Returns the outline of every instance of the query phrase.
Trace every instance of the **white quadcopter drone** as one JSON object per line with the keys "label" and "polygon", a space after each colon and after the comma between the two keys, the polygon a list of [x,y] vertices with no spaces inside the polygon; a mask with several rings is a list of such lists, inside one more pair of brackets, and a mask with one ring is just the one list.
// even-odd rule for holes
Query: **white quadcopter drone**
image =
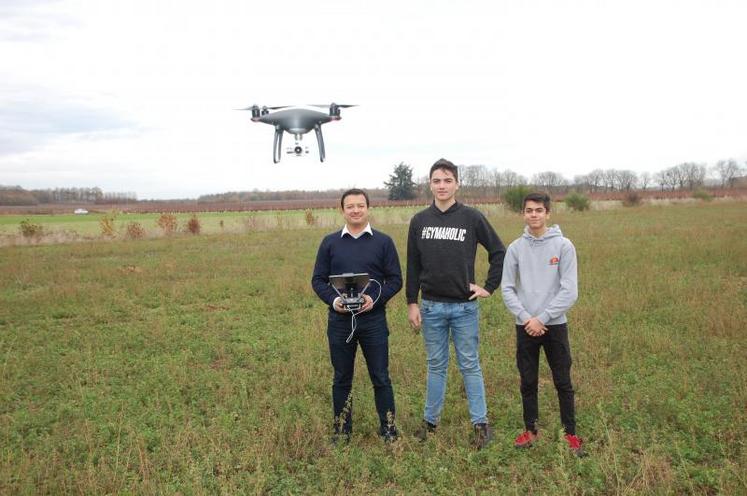
{"label": "white quadcopter drone", "polygon": [[[275,129],[273,148],[273,162],[277,163],[281,160],[282,140],[283,133],[287,132],[295,136],[295,146],[287,148],[286,153],[293,153],[297,158],[308,152],[308,148],[301,145],[302,135],[314,129],[317,139],[320,161],[324,163],[325,153],[321,125],[331,121],[341,120],[340,109],[352,107],[356,105],[345,105],[332,103],[328,105],[321,105],[261,107],[255,105],[239,110],[252,110],[252,122],[260,122],[272,125]],[[328,113],[310,107],[329,108]]]}

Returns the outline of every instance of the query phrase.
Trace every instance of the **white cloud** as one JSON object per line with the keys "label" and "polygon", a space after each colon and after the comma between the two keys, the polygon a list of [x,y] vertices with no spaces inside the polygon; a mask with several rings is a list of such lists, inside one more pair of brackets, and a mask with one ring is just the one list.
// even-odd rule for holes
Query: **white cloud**
{"label": "white cloud", "polygon": [[[747,95],[741,88],[747,71],[741,61],[746,4],[737,1],[527,2],[510,1],[461,4],[446,2],[300,2],[258,4],[236,1],[163,3],[140,0],[124,3],[63,0],[15,7],[11,16],[0,24],[0,49],[4,54],[0,102],[23,88],[34,111],[26,122],[2,105],[0,143],[15,154],[0,156],[0,183],[50,187],[93,183],[107,190],[136,191],[140,197],[181,197],[228,190],[380,186],[396,163],[405,161],[421,175],[441,155],[459,163],[512,169],[526,175],[552,169],[570,177],[598,167],[656,171],[686,160],[710,162],[732,156],[747,158]],[[318,163],[313,133],[303,138],[311,152],[306,158],[284,157],[280,164],[272,165],[272,127],[250,122],[248,113],[231,110],[253,104],[324,103],[360,103],[360,107],[344,110],[342,121],[324,126],[328,162]],[[34,136],[50,94],[59,95],[45,126]],[[30,26],[23,42],[2,32],[21,32]],[[71,130],[49,138],[49,128]]]}

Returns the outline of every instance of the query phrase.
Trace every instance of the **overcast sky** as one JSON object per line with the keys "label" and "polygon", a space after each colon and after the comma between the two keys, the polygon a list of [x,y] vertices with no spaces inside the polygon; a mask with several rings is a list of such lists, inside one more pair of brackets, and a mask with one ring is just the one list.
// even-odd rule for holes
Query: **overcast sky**
{"label": "overcast sky", "polygon": [[[747,2],[723,0],[576,0],[462,2],[428,1],[365,2],[356,0],[261,2],[225,0],[201,1],[1,0],[0,17],[0,184],[35,188],[97,186],[106,191],[133,191],[141,198],[183,198],[224,191],[380,187],[398,162],[410,164],[419,177],[441,156],[460,164],[512,170],[529,177],[548,169],[572,177],[600,167],[655,172],[688,160],[712,165],[721,158],[747,159]],[[327,160],[320,164],[313,132],[303,137],[311,152],[303,158],[285,155],[279,164],[272,164],[273,127],[250,122],[250,113],[233,110],[249,106],[332,102],[361,105],[342,112],[342,120],[324,126]]]}

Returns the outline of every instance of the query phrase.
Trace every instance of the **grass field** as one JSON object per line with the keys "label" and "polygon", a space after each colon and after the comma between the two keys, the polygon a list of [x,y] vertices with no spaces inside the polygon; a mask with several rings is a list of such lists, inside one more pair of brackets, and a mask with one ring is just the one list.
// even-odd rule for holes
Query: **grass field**
{"label": "grass field", "polygon": [[[511,443],[522,427],[512,321],[497,295],[481,302],[481,348],[490,417],[497,439],[488,449],[475,453],[470,447],[471,430],[459,374],[452,360],[444,417],[438,433],[422,445],[410,436],[421,420],[426,362],[421,338],[408,328],[403,294],[397,295],[389,306],[391,367],[402,439],[389,448],[379,441],[372,390],[361,358],[355,380],[355,433],[349,446],[332,448],[327,440],[331,421],[331,374],[325,333],[326,311],[309,286],[317,244],[336,221],[333,212],[322,227],[288,224],[240,233],[0,248],[0,494],[304,494],[327,493],[366,494],[747,494],[747,348],[743,339],[747,320],[747,223],[743,201],[556,214],[553,219],[575,243],[579,254],[580,300],[570,313],[579,434],[586,439],[589,458],[574,459],[562,445],[557,401],[547,367],[542,364],[540,394],[542,441],[529,451],[516,451]],[[404,264],[407,212],[374,213],[379,228],[393,235]],[[521,218],[493,210],[488,217],[507,243],[520,233]],[[485,274],[484,252],[479,259],[479,274]]]}
{"label": "grass field", "polygon": [[[164,233],[157,223],[160,214],[148,213],[110,213],[104,214],[72,215],[0,215],[0,245],[31,244],[40,244],[80,241],[90,241],[109,237],[103,236],[100,222],[103,217],[113,215],[113,225],[116,239],[127,238],[126,229],[128,224],[135,222],[141,225],[145,231],[145,238],[163,237]],[[304,210],[287,210],[236,212],[202,212],[195,214],[199,220],[202,234],[235,234],[267,230],[313,227],[336,227],[340,220],[340,215],[336,209],[318,209],[311,212],[313,218],[308,221]],[[385,207],[376,210],[380,224],[400,224],[407,223],[412,215],[422,207]],[[19,226],[22,221],[27,221],[41,226],[44,235],[39,239],[28,240],[21,236]],[[177,231],[186,231],[186,224],[192,214],[180,213],[175,215],[178,225]],[[498,204],[487,207],[488,211],[503,212],[503,207]]]}
{"label": "grass field", "polygon": [[[164,237],[164,231],[156,224],[160,214],[150,213],[129,213],[110,211],[105,213],[91,213],[87,215],[60,214],[50,215],[0,215],[0,246],[57,243],[118,239],[127,238],[127,226],[133,222],[143,226],[145,238]],[[311,217],[303,210],[271,210],[238,212],[232,211],[221,212],[213,211],[199,212],[195,214],[199,220],[202,234],[236,234],[266,230],[320,227],[332,229],[340,223],[340,215],[337,209],[328,208],[309,210]],[[407,224],[414,213],[424,207],[380,207],[373,210],[373,221],[380,225]],[[20,224],[24,221],[40,226],[42,236],[27,239],[21,235]],[[504,205],[495,203],[479,206],[486,215],[503,216],[507,213]],[[177,231],[187,232],[186,224],[193,214],[187,213],[176,213]],[[102,234],[101,220],[110,215],[113,219],[114,237]],[[594,209],[620,208],[620,201],[594,201]],[[562,202],[556,205],[559,211],[566,208]]]}

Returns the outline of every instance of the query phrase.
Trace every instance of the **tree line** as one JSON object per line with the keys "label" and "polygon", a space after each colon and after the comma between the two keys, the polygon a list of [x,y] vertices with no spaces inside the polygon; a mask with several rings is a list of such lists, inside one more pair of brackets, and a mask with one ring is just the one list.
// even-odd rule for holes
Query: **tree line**
{"label": "tree line", "polygon": [[[238,191],[204,195],[198,196],[197,203],[251,202],[254,201],[281,201],[330,199],[339,200],[340,196],[346,189],[332,189],[321,191],[291,190],[279,191],[263,191],[259,190],[245,191]],[[387,190],[379,188],[366,189],[371,198],[387,198]]]}
{"label": "tree line", "polygon": [[133,202],[137,202],[137,195],[133,192],[105,192],[97,187],[81,187],[27,190],[19,186],[0,186],[0,205],[17,206],[26,206],[67,203],[74,204],[117,204]]}
{"label": "tree line", "polygon": [[[499,196],[506,191],[519,186],[529,186],[553,193],[565,193],[571,191],[590,193],[605,193],[657,189],[661,191],[692,190],[710,186],[719,186],[723,188],[733,188],[741,177],[747,174],[747,162],[743,165],[732,159],[718,161],[712,168],[703,163],[685,162],[654,173],[645,172],[638,174],[631,170],[609,169],[595,169],[587,174],[574,176],[571,181],[556,171],[546,171],[535,174],[530,178],[510,170],[500,170],[481,165],[459,165],[460,186],[462,195],[466,197],[476,197]],[[384,183],[389,192],[388,199],[393,200],[406,200],[418,198],[427,198],[430,193],[428,183],[430,179],[426,176],[414,180],[411,166],[404,163],[396,164],[388,180]]]}
{"label": "tree line", "polygon": [[[558,172],[546,171],[535,174],[529,178],[511,170],[500,170],[482,165],[459,165],[461,195],[466,198],[500,196],[506,191],[519,186],[530,186],[556,194],[574,191],[589,193],[606,193],[657,189],[661,191],[694,190],[708,186],[718,186],[722,188],[734,188],[738,180],[747,174],[747,162],[741,164],[733,159],[719,161],[709,169],[704,163],[687,162],[653,173],[646,172],[638,174],[631,170],[609,169],[595,169],[587,174],[574,176],[571,181]],[[0,186],[0,205],[15,206],[29,206],[51,204],[121,204],[138,202],[136,192],[105,192],[97,187],[81,187],[27,190],[19,186]],[[288,190],[283,191],[237,191],[198,196],[197,203],[239,203],[257,201],[273,201],[338,199],[344,189],[333,189],[321,191]],[[385,188],[366,188],[372,199],[409,200],[429,198],[430,193],[427,175],[414,180],[412,167],[400,161],[384,184]]]}

